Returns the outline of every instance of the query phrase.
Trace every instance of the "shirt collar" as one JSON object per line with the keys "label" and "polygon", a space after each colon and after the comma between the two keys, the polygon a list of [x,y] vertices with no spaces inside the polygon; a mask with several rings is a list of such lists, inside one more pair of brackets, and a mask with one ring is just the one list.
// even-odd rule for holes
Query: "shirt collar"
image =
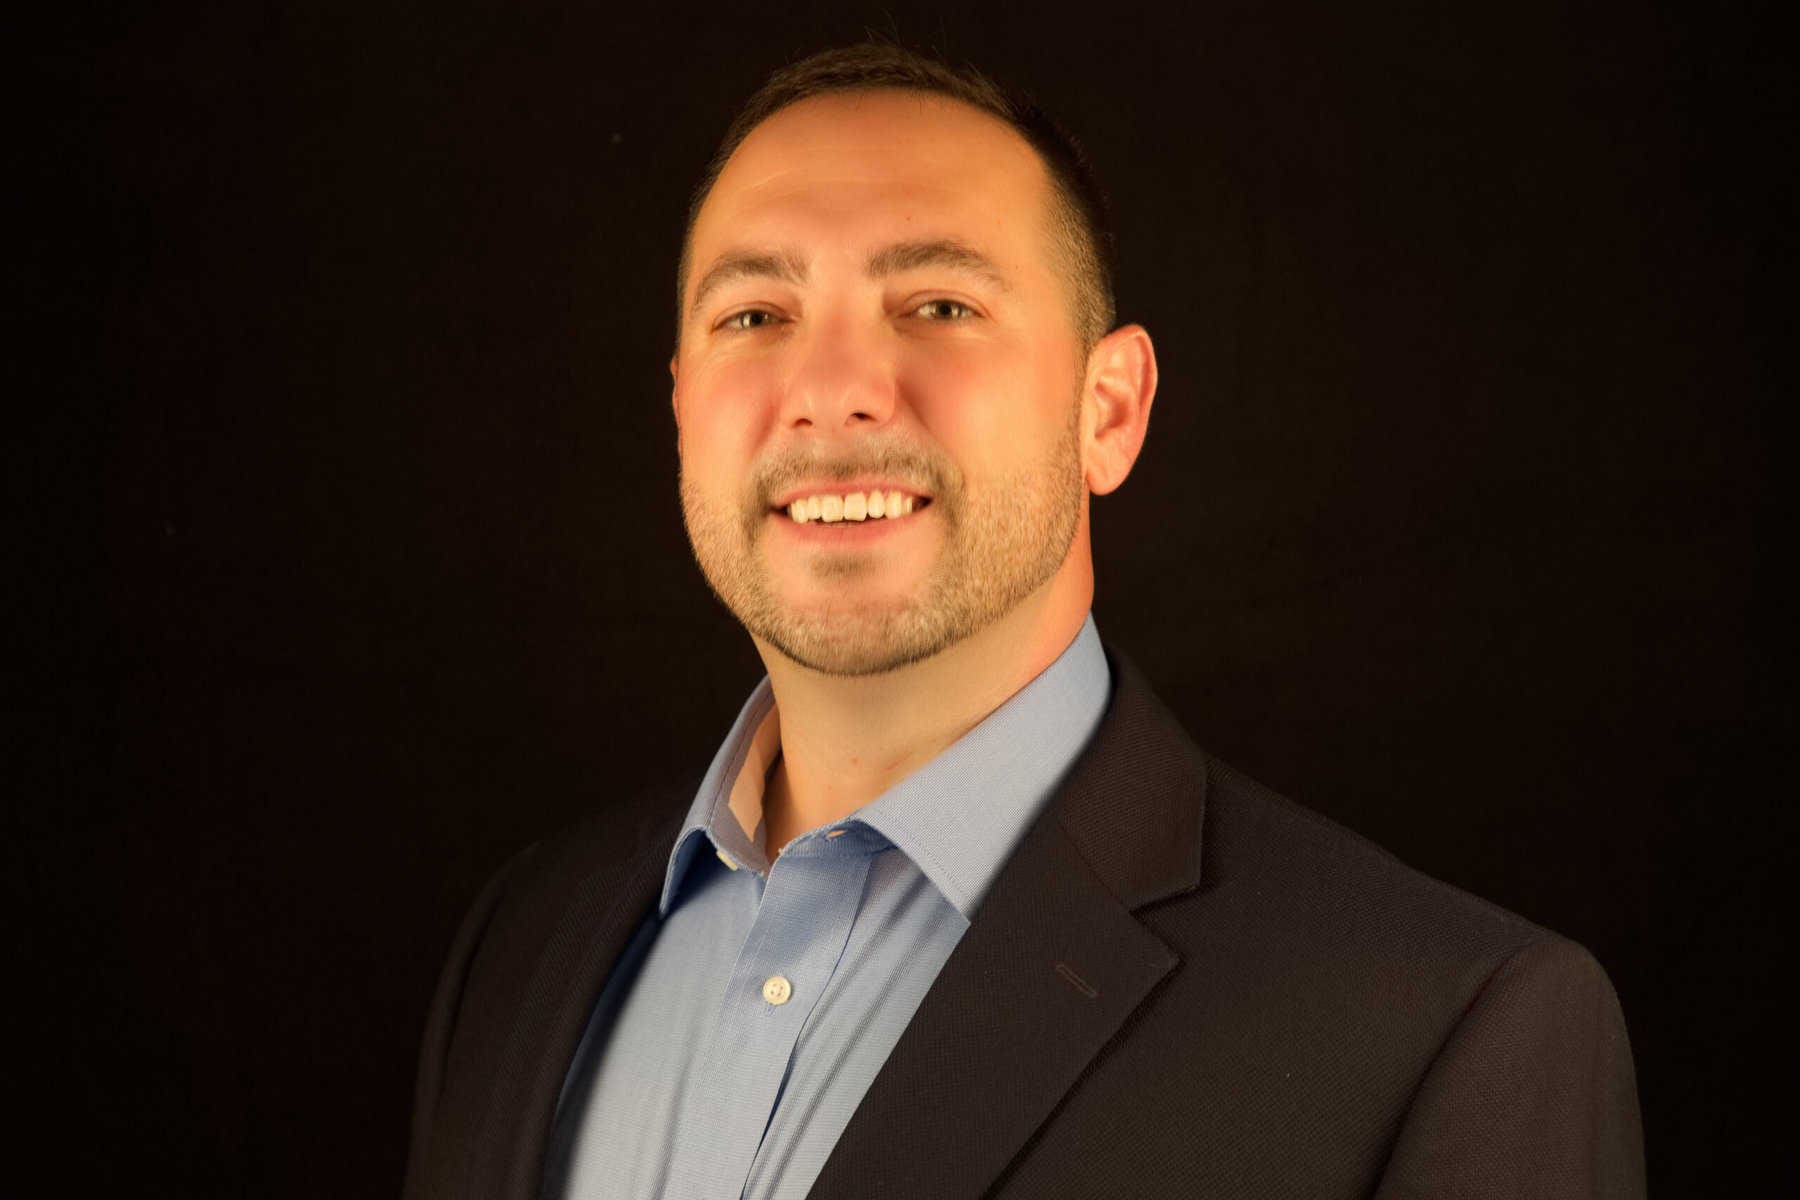
{"label": "shirt collar", "polygon": [[[853,813],[803,838],[858,828],[872,851],[898,846],[963,915],[970,920],[1011,851],[1087,743],[1107,706],[1111,674],[1090,612],[1075,638],[1052,664],[938,756]],[[761,845],[762,785],[780,747],[779,715],[767,676],[752,691],[705,776],[671,853],[659,910],[666,918],[691,866],[706,844],[733,870],[746,867],[766,877],[771,865]]]}

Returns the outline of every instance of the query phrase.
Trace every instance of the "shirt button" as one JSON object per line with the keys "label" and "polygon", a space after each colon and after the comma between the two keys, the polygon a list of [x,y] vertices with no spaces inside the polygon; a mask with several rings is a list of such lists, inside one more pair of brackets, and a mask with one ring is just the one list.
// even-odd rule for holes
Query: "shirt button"
{"label": "shirt button", "polygon": [[790,983],[786,978],[779,975],[768,977],[763,986],[762,993],[765,1000],[772,1005],[782,1005],[791,997],[792,991]]}

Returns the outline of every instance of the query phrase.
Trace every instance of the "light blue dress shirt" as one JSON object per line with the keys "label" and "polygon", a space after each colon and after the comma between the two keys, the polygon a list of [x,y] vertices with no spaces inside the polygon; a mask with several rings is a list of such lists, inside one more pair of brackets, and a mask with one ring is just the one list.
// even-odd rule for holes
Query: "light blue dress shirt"
{"label": "light blue dress shirt", "polygon": [[763,845],[762,786],[779,750],[779,718],[767,678],[753,692],[712,763],[673,847],[658,908],[647,916],[610,976],[565,1082],[546,1174],[546,1196],[579,1200],[665,1197],[669,1200],[803,1200],[867,1090],[972,919],[994,878],[1088,741],[1109,701],[1110,675],[1091,614],[1074,640],[1047,669],[936,758],[849,816],[795,838],[771,865]]}

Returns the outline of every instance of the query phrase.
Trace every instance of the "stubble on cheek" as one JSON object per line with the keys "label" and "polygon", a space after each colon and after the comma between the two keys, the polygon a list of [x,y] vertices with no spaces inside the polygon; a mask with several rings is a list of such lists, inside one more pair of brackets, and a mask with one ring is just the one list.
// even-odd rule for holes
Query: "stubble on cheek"
{"label": "stubble on cheek", "polygon": [[741,617],[744,606],[761,609],[770,604],[756,564],[766,523],[758,507],[741,497],[735,502],[719,503],[707,497],[698,481],[683,463],[678,479],[684,522],[692,552],[710,589],[726,607]]}

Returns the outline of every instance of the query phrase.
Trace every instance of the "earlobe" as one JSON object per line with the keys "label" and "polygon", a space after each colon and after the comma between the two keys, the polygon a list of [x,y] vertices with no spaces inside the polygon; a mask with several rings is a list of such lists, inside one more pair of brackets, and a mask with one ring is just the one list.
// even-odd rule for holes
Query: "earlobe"
{"label": "earlobe", "polygon": [[1086,484],[1092,493],[1104,496],[1123,484],[1141,450],[1159,375],[1149,333],[1138,325],[1126,325],[1112,332],[1098,342],[1089,358],[1088,399],[1091,410],[1085,438],[1084,457]]}

